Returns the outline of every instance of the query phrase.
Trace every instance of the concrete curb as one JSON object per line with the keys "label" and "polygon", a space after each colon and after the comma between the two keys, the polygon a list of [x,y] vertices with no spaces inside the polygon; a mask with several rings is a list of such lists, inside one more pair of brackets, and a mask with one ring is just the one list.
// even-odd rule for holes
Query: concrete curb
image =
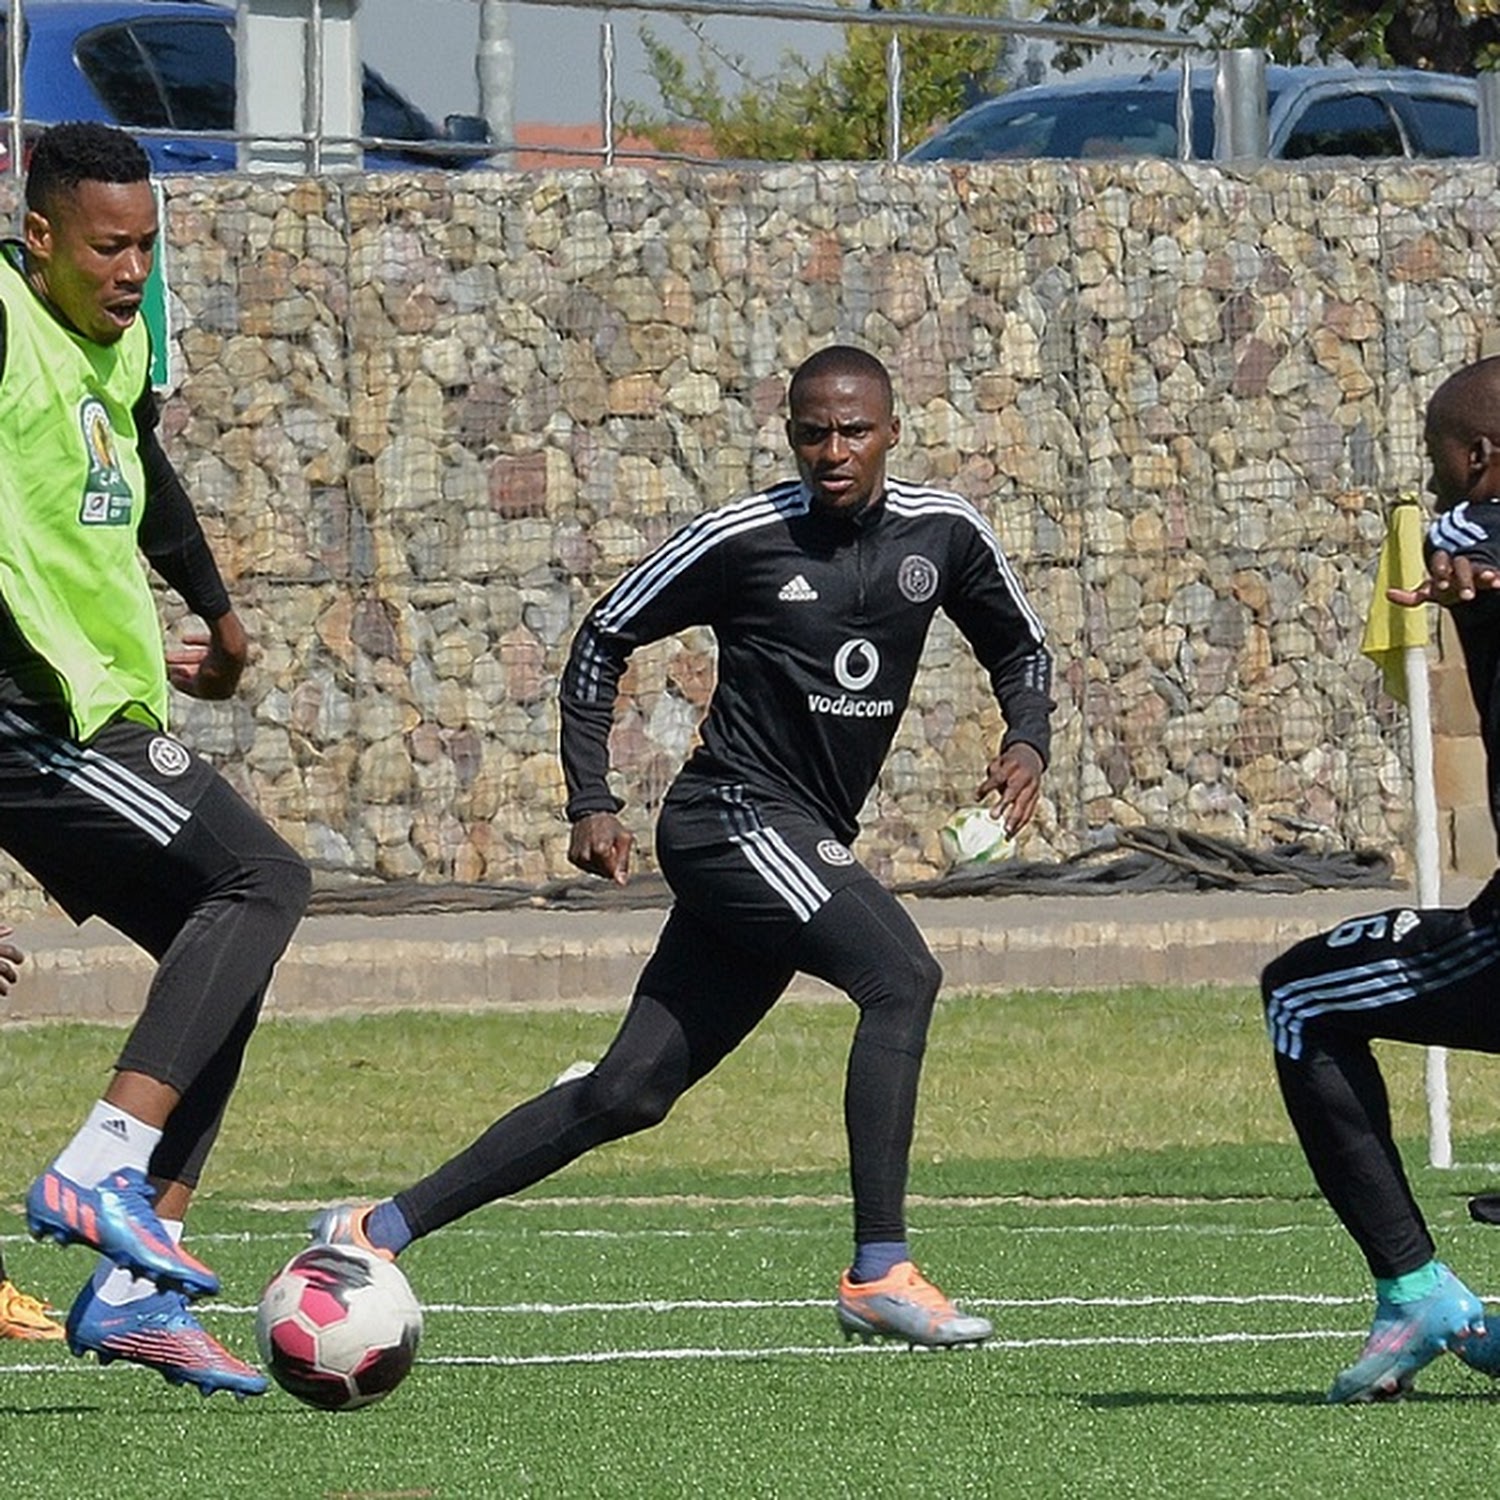
{"label": "concrete curb", "polygon": [[[1255,985],[1262,965],[1294,942],[1356,915],[1411,902],[1408,890],[1309,891],[1292,895],[1197,893],[979,897],[911,901],[909,907],[945,970],[945,989],[1077,989],[1145,985]],[[663,911],[521,911],[368,917],[322,916],[307,919],[277,971],[267,1015],[307,1017],[400,1010],[622,1009],[666,915]],[[75,928],[62,919],[42,919],[19,926],[14,939],[28,955],[20,981],[0,1006],[0,1013],[11,1025],[69,1020],[126,1024],[137,1016],[154,966],[148,957],[98,922]],[[1450,905],[1470,899],[1480,883],[1453,878],[1443,894]],[[799,980],[790,993],[797,998],[829,998],[834,992],[816,980]]]}

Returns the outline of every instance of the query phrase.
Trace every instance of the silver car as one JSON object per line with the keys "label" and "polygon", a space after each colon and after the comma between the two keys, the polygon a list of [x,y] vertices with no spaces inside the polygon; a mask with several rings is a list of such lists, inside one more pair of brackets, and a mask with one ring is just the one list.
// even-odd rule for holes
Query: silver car
{"label": "silver car", "polygon": [[[1214,157],[1214,69],[1194,69],[1190,76],[1192,123],[1188,153],[1179,149],[1178,120],[1179,69],[1169,68],[1154,75],[1084,79],[1018,89],[976,105],[906,155],[906,161],[978,161],[1004,158],[1189,157],[1209,160]],[[1417,158],[1475,157],[1479,154],[1477,86],[1472,78],[1408,69],[1372,69],[1272,66],[1266,68],[1269,156],[1289,161],[1316,157]]]}

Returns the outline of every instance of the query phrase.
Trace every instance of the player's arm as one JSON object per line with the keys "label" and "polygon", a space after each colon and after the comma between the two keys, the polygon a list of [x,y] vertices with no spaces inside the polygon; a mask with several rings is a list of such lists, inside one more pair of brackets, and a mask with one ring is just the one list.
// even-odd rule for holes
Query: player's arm
{"label": "player's arm", "polygon": [[1430,526],[1423,550],[1429,576],[1413,589],[1387,588],[1388,600],[1410,608],[1430,602],[1446,607],[1474,600],[1479,594],[1500,589],[1500,504],[1490,501],[1460,503],[1439,515]]}
{"label": "player's arm", "polygon": [[711,619],[723,596],[722,547],[694,545],[702,523],[692,523],[635,566],[593,607],[575,636],[560,685],[560,752],[567,794],[565,812],[572,826],[568,858],[575,866],[623,884],[627,877],[632,838],[617,817],[624,804],[609,787],[609,738],[621,678],[635,648]]}
{"label": "player's arm", "polygon": [[182,481],[162,448],[156,432],[157,415],[154,395],[147,389],[135,407],[139,449],[145,473],[146,495],[138,539],[141,549],[158,573],[180,594],[191,611],[205,621],[206,631],[184,633],[181,645],[166,652],[169,680],[177,690],[202,699],[225,699],[233,694],[249,658],[248,635],[233,608],[216,562]]}
{"label": "player's arm", "polygon": [[1007,727],[998,753],[990,762],[975,795],[982,800],[994,795],[1012,836],[1029,823],[1039,799],[1042,777],[1050,755],[1053,667],[1043,628],[991,531],[976,517],[977,526],[963,531],[944,606],[987,672]]}
{"label": "player's arm", "polygon": [[622,884],[627,880],[632,837],[616,815],[624,805],[608,786],[609,756],[608,741],[619,684],[635,642],[598,628],[595,607],[575,636],[562,677],[560,697],[560,753],[567,794],[565,813],[571,824],[568,858],[575,867]]}
{"label": "player's arm", "polygon": [[21,950],[11,942],[5,940],[11,936],[13,929],[8,925],[0,923],[0,998],[8,995],[12,986],[18,979],[18,966],[25,960]]}

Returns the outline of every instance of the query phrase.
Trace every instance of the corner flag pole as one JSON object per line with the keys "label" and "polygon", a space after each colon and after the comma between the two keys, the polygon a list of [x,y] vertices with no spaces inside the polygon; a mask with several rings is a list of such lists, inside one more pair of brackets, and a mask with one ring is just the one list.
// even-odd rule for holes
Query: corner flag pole
{"label": "corner flag pole", "polygon": [[[1415,588],[1425,576],[1420,505],[1414,498],[1402,498],[1392,510],[1381,554],[1361,651],[1381,665],[1387,693],[1408,705],[1411,746],[1416,900],[1419,908],[1441,905],[1441,870],[1432,738],[1431,703],[1426,649],[1429,638],[1428,609],[1396,606],[1385,597],[1387,587]],[[1441,1168],[1452,1167],[1451,1120],[1446,1048],[1434,1046],[1426,1049],[1425,1077],[1430,1165]]]}
{"label": "corner flag pole", "polygon": [[[1418,906],[1425,908],[1441,905],[1441,879],[1428,668],[1425,645],[1408,645],[1403,648],[1403,665],[1409,705],[1415,828],[1415,880]],[[1430,1165],[1449,1169],[1453,1164],[1446,1047],[1431,1046],[1426,1049],[1425,1075]]]}

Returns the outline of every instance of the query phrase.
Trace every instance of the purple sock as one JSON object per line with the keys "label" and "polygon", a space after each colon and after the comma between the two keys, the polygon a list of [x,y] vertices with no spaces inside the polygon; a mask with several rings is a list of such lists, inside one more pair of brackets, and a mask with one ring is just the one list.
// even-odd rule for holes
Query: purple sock
{"label": "purple sock", "polygon": [[414,1237],[403,1215],[393,1200],[383,1200],[372,1208],[365,1219],[364,1232],[374,1246],[388,1250],[393,1254],[398,1254],[410,1244]]}
{"label": "purple sock", "polygon": [[850,1279],[857,1283],[879,1280],[898,1264],[909,1259],[910,1255],[907,1241],[867,1242],[856,1245],[855,1260],[850,1272]]}

